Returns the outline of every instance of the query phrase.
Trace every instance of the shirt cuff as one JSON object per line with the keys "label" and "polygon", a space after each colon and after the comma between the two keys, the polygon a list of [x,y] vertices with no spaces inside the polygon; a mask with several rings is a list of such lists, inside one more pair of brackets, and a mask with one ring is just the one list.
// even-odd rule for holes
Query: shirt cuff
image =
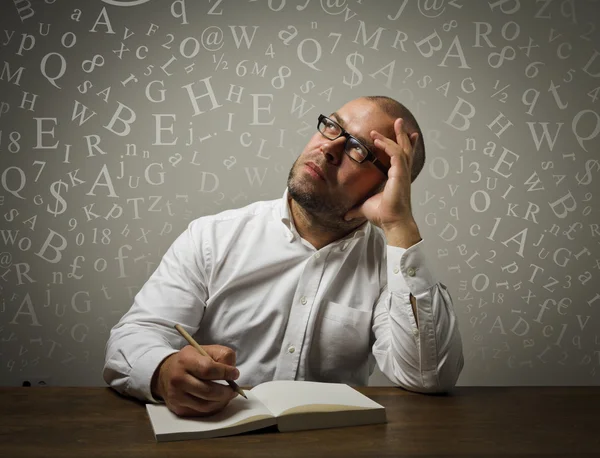
{"label": "shirt cuff", "polygon": [[406,249],[399,247],[387,245],[387,260],[388,290],[392,293],[400,295],[412,293],[415,296],[429,289],[436,283],[431,273],[427,267],[425,257],[423,251],[423,239],[414,245]]}
{"label": "shirt cuff", "polygon": [[153,403],[160,403],[161,401],[153,397],[151,391],[151,383],[152,377],[159,364],[167,357],[179,351],[170,347],[156,347],[149,350],[136,360],[132,367],[130,378],[129,385],[126,391],[130,394],[140,399],[145,399]]}

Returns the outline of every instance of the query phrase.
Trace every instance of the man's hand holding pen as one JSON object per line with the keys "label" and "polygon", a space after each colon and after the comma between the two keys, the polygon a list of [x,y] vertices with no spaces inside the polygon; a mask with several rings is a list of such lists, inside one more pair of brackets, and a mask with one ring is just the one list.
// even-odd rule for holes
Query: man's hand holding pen
{"label": "man's hand holding pen", "polygon": [[153,396],[163,399],[169,410],[180,416],[203,416],[213,414],[223,409],[238,394],[230,386],[217,383],[212,380],[236,380],[239,376],[239,371],[235,367],[236,359],[235,352],[230,348],[219,345],[207,345],[202,347],[209,356],[202,355],[191,345],[187,345],[178,352],[164,359],[156,371],[153,378],[151,387]]}

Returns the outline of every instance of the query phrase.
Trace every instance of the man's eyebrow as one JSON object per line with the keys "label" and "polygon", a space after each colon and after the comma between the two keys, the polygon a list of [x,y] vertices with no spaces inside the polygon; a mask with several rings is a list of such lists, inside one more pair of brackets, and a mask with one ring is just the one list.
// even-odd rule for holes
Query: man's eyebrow
{"label": "man's eyebrow", "polygon": [[[359,140],[373,152],[376,148],[375,144],[371,141],[364,138],[364,137],[352,134],[350,135],[352,135]],[[330,116],[331,117],[342,127],[346,130],[346,124],[342,118],[337,112],[333,112]]]}

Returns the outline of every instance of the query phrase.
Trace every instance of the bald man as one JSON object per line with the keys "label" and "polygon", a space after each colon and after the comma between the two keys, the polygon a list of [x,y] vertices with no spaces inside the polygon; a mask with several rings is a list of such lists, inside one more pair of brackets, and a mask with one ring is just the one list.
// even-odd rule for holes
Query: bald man
{"label": "bald man", "polygon": [[[389,97],[369,96],[350,101],[335,112],[317,117],[317,130],[291,168],[283,197],[196,219],[173,243],[154,272],[136,296],[132,307],[113,328],[107,345],[104,378],[117,391],[150,402],[164,402],[172,412],[182,416],[210,415],[223,409],[237,393],[217,380],[233,379],[242,385],[254,385],[271,380],[307,380],[366,385],[375,365],[398,387],[422,393],[444,392],[453,389],[464,365],[461,339],[450,294],[445,286],[432,277],[423,253],[423,242],[411,208],[411,184],[424,166],[424,143],[418,123],[407,108]],[[212,357],[202,356],[173,329],[179,322]]]}

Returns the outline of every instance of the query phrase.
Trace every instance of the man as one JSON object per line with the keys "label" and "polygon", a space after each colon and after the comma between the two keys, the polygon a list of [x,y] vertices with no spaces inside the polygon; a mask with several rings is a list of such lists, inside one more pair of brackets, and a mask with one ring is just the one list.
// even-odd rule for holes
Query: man
{"label": "man", "polygon": [[[236,394],[230,387],[213,380],[236,379],[239,385],[254,385],[272,379],[312,380],[365,385],[375,365],[397,386],[419,392],[443,392],[453,388],[464,364],[461,339],[450,295],[444,285],[434,281],[424,261],[421,236],[411,210],[411,184],[423,166],[424,146],[419,126],[407,108],[392,99],[378,96],[355,99],[329,116],[319,116],[318,129],[292,167],[283,198],[195,219],[174,242],[153,274],[136,296],[132,307],[112,329],[107,348],[104,378],[117,391],[152,402],[164,401],[173,412],[182,416],[212,414],[222,409]],[[203,356],[189,345],[179,350],[185,341],[173,327],[179,322],[206,350],[212,359]]]}

